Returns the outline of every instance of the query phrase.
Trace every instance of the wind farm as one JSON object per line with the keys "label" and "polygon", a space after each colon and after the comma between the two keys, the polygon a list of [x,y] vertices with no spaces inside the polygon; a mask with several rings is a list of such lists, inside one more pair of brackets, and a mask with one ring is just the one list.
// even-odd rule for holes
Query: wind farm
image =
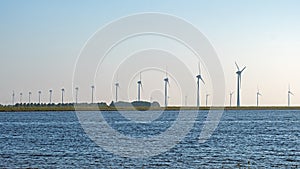
{"label": "wind farm", "polygon": [[170,0],[132,1],[66,1],[39,1],[31,0],[21,1],[1,0],[0,5],[1,11],[0,44],[0,168],[164,168],[168,169],[205,168],[300,168],[300,45],[300,1],[293,0],[279,1],[242,1],[238,0],[226,1],[174,1]]}
{"label": "wind farm", "polygon": [[[42,102],[41,98],[42,92],[40,89],[38,92],[38,103],[33,103],[31,97],[32,93],[30,90],[28,93],[28,103],[22,101],[23,93],[20,91],[19,102],[15,103],[15,90],[13,90],[12,95],[12,101],[11,105],[1,105],[0,111],[32,111],[36,110],[37,111],[42,110],[55,111],[59,110],[60,111],[66,110],[70,111],[77,110],[73,107],[76,107],[81,110],[111,110],[116,110],[115,105],[120,102],[120,105],[131,105],[130,101],[123,100],[119,101],[119,93],[120,83],[118,79],[114,82],[115,92],[115,98],[110,105],[104,102],[94,102],[94,95],[95,85],[90,85],[91,91],[91,99],[90,103],[86,102],[78,102],[79,98],[79,87],[74,87],[75,93],[75,97],[74,102],[65,102],[64,100],[65,88],[61,88],[61,101],[54,103],[53,100],[53,89],[49,89],[49,102]],[[168,104],[169,96],[168,90],[170,86],[169,74],[166,67],[165,71],[165,75],[163,79],[164,84],[163,88],[164,94],[164,106],[161,107],[160,104],[155,104],[156,106],[151,108],[154,110],[208,110],[212,107],[208,105],[209,101],[210,94],[206,93],[204,97],[204,103],[202,107],[201,104],[201,83],[205,84],[201,71],[200,61],[198,64],[198,71],[196,77],[196,102],[194,106],[193,105],[187,106],[187,94],[184,98],[184,104],[180,106],[173,106]],[[235,92],[230,90],[229,97],[229,106],[216,106],[218,107],[222,107],[226,110],[238,110],[251,109],[249,110],[264,109],[300,109],[300,107],[291,106],[291,98],[295,94],[291,91],[290,84],[288,87],[287,96],[287,106],[260,106],[260,98],[262,95],[258,87],[257,86],[256,98],[256,102],[255,106],[243,106],[241,103],[242,74],[246,68],[244,66],[241,70],[239,66],[235,61],[237,80],[237,92],[236,96],[237,102],[236,106],[233,106],[232,101]],[[137,100],[133,102],[135,106],[140,105],[143,107],[143,103],[147,103],[148,107],[140,108],[139,110],[149,110],[149,106],[153,103],[159,103],[152,98],[151,96],[149,101],[141,101],[141,92],[143,91],[142,72],[139,72],[139,76],[137,83]],[[124,106],[121,110],[127,110],[129,106]],[[88,108],[93,105],[96,105],[97,108]],[[204,85],[202,88],[206,88]],[[140,102],[141,104],[137,104]],[[133,108],[129,108],[130,110]]]}

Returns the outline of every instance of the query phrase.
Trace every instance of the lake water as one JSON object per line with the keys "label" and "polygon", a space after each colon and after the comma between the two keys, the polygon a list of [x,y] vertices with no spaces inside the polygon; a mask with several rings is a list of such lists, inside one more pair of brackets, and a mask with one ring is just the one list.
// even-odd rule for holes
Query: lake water
{"label": "lake water", "polygon": [[[0,113],[0,168],[124,168],[231,168],[244,168],[249,166],[252,168],[300,168],[300,111],[269,111],[225,111],[217,128],[211,137],[204,143],[199,143],[198,138],[207,114],[204,110],[200,112],[192,129],[181,142],[166,152],[149,158],[131,158],[118,156],[104,150],[96,144],[87,136],[79,123],[75,112],[4,112]],[[172,125],[172,121],[176,120],[178,112],[165,112],[164,117],[160,117],[153,122],[153,124],[140,127],[124,118],[120,117],[118,113],[114,112],[105,112],[104,115],[107,119],[111,119],[110,125],[114,128],[120,130],[121,133],[128,135],[144,137],[146,136],[150,137],[162,132]],[[187,117],[190,112],[186,111]]]}

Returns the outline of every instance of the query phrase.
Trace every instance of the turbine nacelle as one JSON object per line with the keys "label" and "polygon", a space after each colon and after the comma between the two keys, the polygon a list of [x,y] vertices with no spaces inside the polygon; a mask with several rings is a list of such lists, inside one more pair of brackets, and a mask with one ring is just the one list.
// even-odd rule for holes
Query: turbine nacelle
{"label": "turbine nacelle", "polygon": [[294,95],[291,91],[290,86],[289,84],[288,90],[288,94],[293,95],[294,97]]}
{"label": "turbine nacelle", "polygon": [[197,75],[196,77],[199,82],[200,79],[203,83],[204,85],[205,83],[201,75]]}

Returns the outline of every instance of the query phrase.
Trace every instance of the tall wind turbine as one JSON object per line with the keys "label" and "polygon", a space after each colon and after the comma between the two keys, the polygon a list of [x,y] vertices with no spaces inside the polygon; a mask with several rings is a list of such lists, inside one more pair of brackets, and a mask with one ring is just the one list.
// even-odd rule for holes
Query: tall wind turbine
{"label": "tall wind turbine", "polygon": [[200,63],[198,63],[198,73],[200,73],[196,76],[197,80],[197,107],[200,107],[200,79],[203,83],[204,85],[205,83],[201,75],[201,72]]}
{"label": "tall wind turbine", "polygon": [[12,105],[14,105],[14,104],[15,100],[14,102],[15,98],[15,92],[13,90],[12,97]]}
{"label": "tall wind turbine", "polygon": [[234,93],[235,92],[230,92],[230,108],[232,105],[232,97]]}
{"label": "tall wind turbine", "polygon": [[75,89],[76,94],[75,92],[75,103],[78,104],[78,92],[79,88],[77,86]]}
{"label": "tall wind turbine", "polygon": [[62,105],[64,102],[64,95],[65,89],[63,88],[61,89],[62,99]]}
{"label": "tall wind turbine", "polygon": [[290,100],[290,95],[294,95],[293,96],[295,95],[291,92],[290,88],[290,84],[288,90],[288,105],[290,108],[291,98]]}
{"label": "tall wind turbine", "polygon": [[39,104],[41,104],[41,91],[38,91],[38,96]]}
{"label": "tall wind turbine", "polygon": [[115,102],[118,102],[118,90],[120,86],[118,80],[115,84]]}
{"label": "tall wind turbine", "polygon": [[165,85],[164,83],[165,87],[165,107],[169,106],[168,105],[168,86],[170,85],[169,82],[167,70],[166,68],[166,77],[164,79]]}
{"label": "tall wind turbine", "polygon": [[185,95],[185,106],[187,106],[187,101],[188,97],[189,96]]}
{"label": "tall wind turbine", "polygon": [[31,96],[32,92],[29,92],[28,95],[28,102],[30,105],[31,101]]}
{"label": "tall wind turbine", "polygon": [[95,86],[93,84],[91,87],[92,97],[91,102],[93,105],[94,99],[94,90]]}
{"label": "tall wind turbine", "polygon": [[142,82],[141,79],[141,73],[140,71],[140,76],[138,82],[137,81],[138,87],[138,93],[137,100],[140,101],[141,95]]}
{"label": "tall wind turbine", "polygon": [[211,95],[207,94],[206,94],[206,108],[208,105],[208,97]]}
{"label": "tall wind turbine", "polygon": [[52,92],[53,92],[51,88],[49,91],[49,104],[53,103],[52,102]]}
{"label": "tall wind turbine", "polygon": [[257,90],[256,96],[257,102],[257,108],[259,105],[259,96],[263,96],[262,95],[259,90],[258,88]]}
{"label": "tall wind turbine", "polygon": [[22,104],[22,97],[23,93],[21,91],[20,96],[20,104]]}
{"label": "tall wind turbine", "polygon": [[241,83],[242,79],[241,81],[242,72],[247,68],[245,66],[241,71],[237,63],[235,61],[235,64],[238,70],[236,73],[238,77],[237,80],[237,107],[240,107],[240,93]]}

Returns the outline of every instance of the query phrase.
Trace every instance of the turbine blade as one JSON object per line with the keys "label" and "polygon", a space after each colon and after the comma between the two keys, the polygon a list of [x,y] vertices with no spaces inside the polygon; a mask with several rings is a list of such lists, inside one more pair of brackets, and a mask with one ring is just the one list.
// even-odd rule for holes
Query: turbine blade
{"label": "turbine blade", "polygon": [[241,73],[246,69],[246,65],[241,71]]}
{"label": "turbine blade", "polygon": [[205,83],[205,82],[202,77],[200,78],[203,83],[204,85]]}
{"label": "turbine blade", "polygon": [[166,71],[165,69],[166,77],[168,77],[167,69],[167,65],[166,67]]}
{"label": "turbine blade", "polygon": [[240,70],[240,69],[238,65],[236,61],[235,64],[238,70]]}
{"label": "turbine blade", "polygon": [[198,71],[199,75],[201,75],[201,71],[200,62],[198,62]]}
{"label": "turbine blade", "polygon": [[141,77],[141,71],[140,74],[140,82],[141,80],[142,75]]}

